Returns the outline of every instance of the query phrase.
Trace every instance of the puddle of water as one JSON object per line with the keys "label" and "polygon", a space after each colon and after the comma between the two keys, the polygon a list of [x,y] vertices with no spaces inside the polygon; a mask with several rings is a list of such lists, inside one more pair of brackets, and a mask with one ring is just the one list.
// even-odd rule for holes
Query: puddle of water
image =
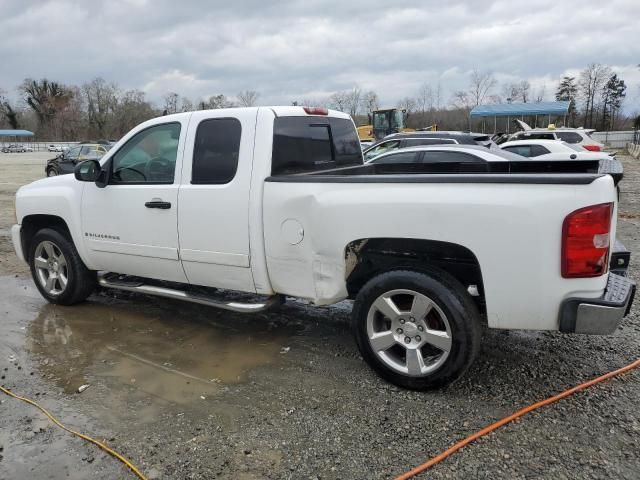
{"label": "puddle of water", "polygon": [[[109,377],[170,402],[185,403],[199,397],[214,394],[220,390],[220,384],[231,384],[243,381],[251,369],[271,363],[278,359],[281,349],[292,332],[291,328],[274,328],[260,319],[250,321],[242,320],[242,328],[233,329],[199,319],[189,319],[189,307],[183,315],[144,305],[146,298],[138,299],[138,305],[89,303],[68,307],[44,305],[37,317],[27,328],[30,349],[41,358],[43,374],[57,383],[68,393],[74,392],[92,376]],[[229,322],[238,322],[238,315],[227,314]]]}

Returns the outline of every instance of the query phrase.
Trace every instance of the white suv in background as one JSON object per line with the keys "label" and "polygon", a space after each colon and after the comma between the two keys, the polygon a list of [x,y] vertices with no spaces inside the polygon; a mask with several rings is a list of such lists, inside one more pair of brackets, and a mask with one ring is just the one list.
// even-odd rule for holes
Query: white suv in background
{"label": "white suv in background", "polygon": [[524,122],[516,121],[523,127],[523,131],[515,133],[509,137],[509,141],[526,140],[560,140],[570,144],[580,145],[587,150],[598,152],[603,150],[605,145],[591,138],[589,134],[594,132],[594,129],[574,128],[537,128],[533,129]]}

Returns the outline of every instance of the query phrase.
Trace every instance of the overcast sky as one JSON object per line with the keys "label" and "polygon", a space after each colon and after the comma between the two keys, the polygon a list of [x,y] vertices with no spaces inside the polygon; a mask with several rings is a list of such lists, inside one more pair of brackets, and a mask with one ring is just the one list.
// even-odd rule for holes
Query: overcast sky
{"label": "overcast sky", "polygon": [[259,104],[288,104],[294,100],[323,98],[335,91],[358,85],[365,90],[372,89],[379,93],[382,106],[393,106],[402,97],[415,95],[423,82],[441,83],[444,103],[448,103],[453,91],[467,87],[471,69],[492,71],[500,83],[527,78],[537,91],[546,85],[546,95],[550,100],[562,74],[576,74],[592,61],[610,65],[629,84],[626,111],[640,111],[640,0],[593,0],[405,1],[301,0],[297,1],[86,0],[70,1],[0,0],[0,87],[11,94],[24,77],[47,78],[69,84],[80,84],[98,75],[123,87],[143,89],[151,100],[158,102],[170,90],[194,99],[220,93],[232,97],[244,88],[261,92]]}

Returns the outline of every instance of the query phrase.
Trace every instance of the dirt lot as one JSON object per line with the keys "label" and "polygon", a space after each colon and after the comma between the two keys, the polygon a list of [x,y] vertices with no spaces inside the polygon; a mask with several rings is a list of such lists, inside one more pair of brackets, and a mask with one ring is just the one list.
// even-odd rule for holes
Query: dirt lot
{"label": "dirt lot", "polygon": [[[49,305],[37,294],[26,269],[14,255],[8,234],[13,220],[13,194],[20,185],[44,176],[45,154],[0,154],[0,362],[1,384],[40,402],[72,427],[101,439],[128,457],[151,478],[308,479],[368,479],[392,477],[436,454],[457,440],[527,404],[636,359],[640,350],[639,301],[620,329],[610,337],[567,336],[554,333],[485,331],[481,354],[465,378],[445,390],[427,393],[403,391],[379,380],[361,360],[348,330],[349,303],[316,309],[299,302],[288,303],[277,312],[245,316],[156,298],[109,293],[95,295],[85,304],[71,308]],[[640,371],[610,381],[529,416],[489,436],[435,467],[424,478],[617,478],[638,479],[640,474]],[[0,478],[135,478],[119,462],[52,425],[33,407],[0,395]],[[618,237],[633,251],[640,251],[640,162],[625,156],[625,176],[622,191]],[[638,258],[633,259],[630,275],[638,281]],[[83,384],[91,385],[82,394],[74,393]]]}

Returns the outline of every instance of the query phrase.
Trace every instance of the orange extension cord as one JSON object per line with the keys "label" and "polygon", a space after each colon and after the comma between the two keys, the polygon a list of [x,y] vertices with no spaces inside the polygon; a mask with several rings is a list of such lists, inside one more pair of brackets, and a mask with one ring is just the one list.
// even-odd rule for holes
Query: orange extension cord
{"label": "orange extension cord", "polygon": [[124,464],[141,480],[147,480],[143,473],[128,460],[123,456],[103,443],[89,436],[76,431],[68,427],[63,424],[47,410],[36,402],[26,397],[20,396],[5,388],[0,385],[0,392],[29,404],[35,407],[41,411],[55,424],[62,429],[84,440],[97,446]]}
{"label": "orange extension cord", "polygon": [[488,426],[458,442],[448,449],[430,459],[424,463],[405,473],[395,478],[395,480],[407,480],[429,469],[458,451],[467,445],[505,425],[537,409],[551,404],[604,381],[615,376],[625,373],[640,366],[640,359],[639,359],[623,367],[595,378],[548,398],[523,408],[508,416]]}

